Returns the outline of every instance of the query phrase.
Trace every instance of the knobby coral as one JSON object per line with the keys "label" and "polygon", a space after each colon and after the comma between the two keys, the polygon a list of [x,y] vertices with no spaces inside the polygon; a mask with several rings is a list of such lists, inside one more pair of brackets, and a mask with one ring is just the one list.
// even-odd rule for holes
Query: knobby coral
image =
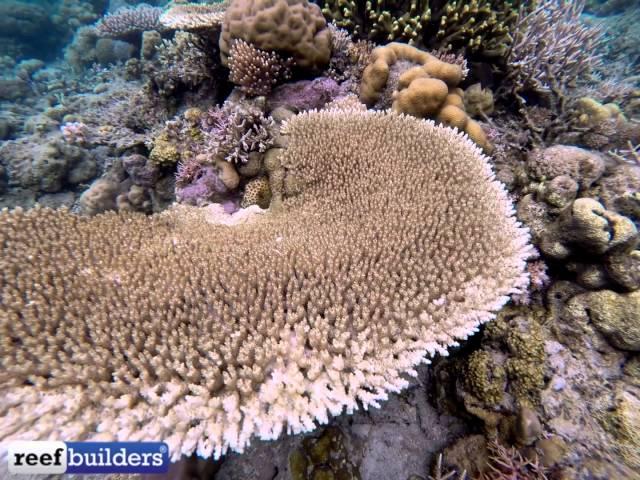
{"label": "knobby coral", "polygon": [[505,189],[494,178],[487,159],[467,137],[431,122],[391,113],[354,110],[303,113],[288,122],[289,147],[278,156],[288,185],[294,176],[301,193],[285,198],[280,210],[231,227],[208,223],[204,210],[184,206],[150,217],[134,214],[102,214],[86,220],[61,210],[36,209],[0,212],[1,275],[0,280],[0,438],[167,440],[174,461],[184,454],[219,457],[229,449],[241,451],[253,436],[272,440],[282,433],[308,431],[339,413],[373,406],[407,386],[416,366],[469,336],[528,281],[524,268],[530,250],[527,231],[517,222]]}
{"label": "knobby coral", "polygon": [[222,63],[226,66],[231,48],[235,40],[243,40],[264,51],[274,51],[282,55],[291,56],[299,68],[322,68],[328,63],[331,52],[331,33],[318,6],[305,0],[232,0],[225,16],[219,43]]}

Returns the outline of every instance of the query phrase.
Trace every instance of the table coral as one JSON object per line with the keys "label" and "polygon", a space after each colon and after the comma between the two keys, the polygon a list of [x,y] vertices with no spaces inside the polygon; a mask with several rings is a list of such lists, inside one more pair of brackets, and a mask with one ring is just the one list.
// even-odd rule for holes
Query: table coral
{"label": "table coral", "polygon": [[282,210],[233,227],[209,223],[203,210],[183,206],[160,215],[102,214],[85,220],[65,211],[39,209],[0,212],[0,245],[3,249],[0,314],[1,366],[0,439],[63,437],[70,440],[166,440],[173,460],[194,453],[217,458],[230,449],[242,451],[253,437],[272,440],[281,434],[308,431],[345,410],[374,407],[408,385],[417,365],[468,337],[528,283],[524,260],[532,254],[526,229],[518,223],[504,187],[494,179],[488,160],[471,141],[450,129],[407,116],[356,110],[303,113],[286,123],[289,145],[279,156],[286,175],[298,178],[300,193],[284,200]]}

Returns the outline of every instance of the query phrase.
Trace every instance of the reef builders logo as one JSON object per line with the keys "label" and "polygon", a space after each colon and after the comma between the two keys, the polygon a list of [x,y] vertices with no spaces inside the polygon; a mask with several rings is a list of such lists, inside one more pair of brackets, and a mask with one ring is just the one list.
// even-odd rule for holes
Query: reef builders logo
{"label": "reef builders logo", "polygon": [[166,473],[169,467],[168,448],[164,442],[71,442],[49,441],[15,441],[8,444],[8,464],[9,472],[13,474],[96,474],[119,473],[144,474],[159,474]]}

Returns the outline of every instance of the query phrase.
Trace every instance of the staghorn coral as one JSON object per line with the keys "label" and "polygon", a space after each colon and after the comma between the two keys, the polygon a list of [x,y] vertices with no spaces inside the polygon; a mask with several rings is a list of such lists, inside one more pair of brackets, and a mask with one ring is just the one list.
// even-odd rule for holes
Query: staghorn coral
{"label": "staghorn coral", "polygon": [[273,87],[282,81],[290,78],[292,60],[283,58],[275,52],[265,52],[242,40],[235,40],[229,52],[228,64],[230,71],[229,80],[239,86],[241,90],[251,96],[266,95],[270,93]]}
{"label": "staghorn coral", "polygon": [[210,38],[187,32],[178,31],[171,40],[164,40],[157,48],[157,64],[151,64],[146,67],[154,85],[161,95],[169,97],[181,88],[193,89],[202,86],[212,89],[217,66],[212,53],[216,53],[216,47]]}
{"label": "staghorn coral", "polygon": [[522,9],[514,30],[514,40],[506,57],[507,65],[507,77],[505,81],[510,85],[513,93],[519,96],[522,92],[531,91],[542,94],[564,95],[570,86],[581,79],[586,79],[593,69],[600,64],[599,50],[602,46],[603,36],[601,30],[593,26],[588,26],[581,22],[580,17],[584,7],[584,0],[571,1],[563,0],[542,0],[537,4],[535,9],[529,13]]}
{"label": "staghorn coral", "polygon": [[523,2],[517,0],[513,1],[493,0],[447,1],[420,0],[414,1],[399,1],[373,0],[365,3],[355,0],[322,0],[322,10],[325,16],[339,27],[347,30],[357,37],[379,42],[399,41],[423,47],[446,50],[464,51],[489,57],[503,56],[512,40],[510,33],[517,18],[517,10]]}
{"label": "staghorn coral", "polygon": [[219,42],[222,64],[227,66],[230,53],[234,40],[243,40],[262,50],[276,52],[282,55],[291,56],[299,68],[321,69],[329,62],[331,51],[331,33],[318,6],[305,0],[233,0],[227,9]]}
{"label": "staghorn coral", "polygon": [[301,194],[285,199],[281,212],[261,215],[232,228],[207,222],[206,211],[182,206],[161,215],[104,214],[84,220],[65,211],[41,209],[0,212],[3,275],[0,282],[0,366],[0,439],[40,438],[141,440],[163,438],[169,445],[173,461],[191,453],[218,458],[229,449],[242,451],[253,436],[271,440],[283,433],[307,431],[343,411],[377,406],[391,393],[407,387],[415,366],[471,335],[528,282],[524,262],[531,253],[526,230],[516,220],[504,187],[493,178],[488,159],[465,136],[427,121],[389,113],[354,111],[325,111],[299,114],[286,125],[290,144],[279,158],[287,176],[297,176]]}
{"label": "staghorn coral", "polygon": [[195,31],[219,29],[222,23],[228,3],[224,1],[210,4],[182,4],[178,3],[174,4],[160,16],[159,23],[166,28],[187,31]]}
{"label": "staghorn coral", "polygon": [[129,38],[140,34],[145,31],[160,29],[159,19],[162,9],[144,4],[139,4],[134,8],[126,7],[120,9],[114,13],[105,15],[96,25],[96,32],[100,37],[119,38]]}
{"label": "staghorn coral", "polygon": [[273,120],[269,117],[265,117],[260,109],[250,104],[244,105],[227,102],[221,107],[214,107],[201,120],[201,127],[206,145],[205,152],[211,157],[216,157],[235,164],[248,162],[250,153],[255,152],[264,153],[273,143],[272,132],[275,127]]}
{"label": "staghorn coral", "polygon": [[489,442],[489,449],[490,453],[488,461],[488,470],[480,475],[477,480],[547,480],[547,470],[544,466],[540,464],[536,455],[534,459],[527,459],[514,447],[506,447],[496,441]]}
{"label": "staghorn coral", "polygon": [[436,45],[440,48],[459,50],[463,49],[471,53],[479,52],[486,57],[503,57],[512,41],[511,30],[517,19],[519,5],[527,2],[511,1],[470,0],[472,1],[451,1],[447,2],[441,13],[439,25],[436,35]]}

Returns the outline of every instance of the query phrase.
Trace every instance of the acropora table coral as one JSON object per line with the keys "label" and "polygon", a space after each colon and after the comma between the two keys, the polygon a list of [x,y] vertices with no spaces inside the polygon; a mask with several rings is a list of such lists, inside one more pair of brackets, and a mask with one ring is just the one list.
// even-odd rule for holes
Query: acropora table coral
{"label": "acropora table coral", "polygon": [[504,187],[493,178],[487,157],[465,136],[427,121],[389,113],[348,110],[298,114],[286,124],[289,146],[278,154],[286,186],[295,177],[298,193],[284,199],[282,210],[233,227],[208,223],[206,212],[184,206],[158,215],[104,214],[82,219],[66,211],[42,209],[3,211],[0,215],[3,275],[0,279],[0,338],[2,350],[0,439],[25,437],[106,440],[166,440],[173,460],[193,453],[218,458],[230,449],[242,452],[252,438],[275,439],[281,434],[308,431],[336,414],[374,406],[407,386],[416,366],[470,336],[529,281],[524,262],[532,253],[526,229],[518,223]]}

